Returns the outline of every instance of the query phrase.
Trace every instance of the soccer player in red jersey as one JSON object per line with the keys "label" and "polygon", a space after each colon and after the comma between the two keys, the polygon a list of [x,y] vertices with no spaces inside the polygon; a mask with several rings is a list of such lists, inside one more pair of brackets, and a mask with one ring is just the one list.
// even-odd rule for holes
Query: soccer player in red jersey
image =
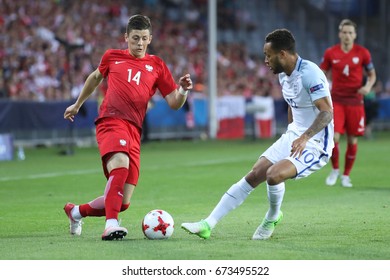
{"label": "soccer player in red jersey", "polygon": [[[331,73],[330,78],[332,82],[331,88],[331,92],[334,108],[334,115],[335,131],[334,135],[335,147],[334,147],[331,160],[333,169],[326,179],[326,184],[331,186],[335,184],[340,175],[339,166],[339,145],[340,135],[346,133],[347,139],[347,147],[345,157],[345,162],[344,171],[341,177],[341,185],[344,187],[352,187],[350,175],[357,153],[357,149],[358,137],[364,135],[365,129],[365,116],[363,99],[365,95],[369,93],[376,80],[376,74],[369,50],[360,45],[354,43],[356,36],[356,24],[352,21],[348,19],[343,19],[339,26],[339,33],[340,43],[327,49],[324,54],[320,67],[326,74]],[[367,75],[366,81],[363,85],[363,75]]]}
{"label": "soccer player in red jersey", "polygon": [[104,173],[107,179],[104,195],[96,198],[88,203],[77,205],[68,202],[64,208],[70,222],[70,233],[74,235],[81,235],[82,218],[90,216],[106,216],[105,230],[102,235],[102,240],[112,240],[121,239],[127,235],[127,229],[119,225],[118,218],[119,212],[126,210],[129,206],[132,195],[139,178],[140,158],[140,147],[142,127],[149,101],[158,89],[172,109],[180,109],[186,101],[188,91],[193,87],[190,75],[186,74],[179,79],[179,87],[175,82],[170,71],[161,58],[146,53],[148,45],[152,42],[152,26],[149,18],[142,15],[135,15],[130,17],[124,37],[129,48],[123,50],[113,49],[108,49],[103,56],[97,69],[89,75],[76,102],[65,110],[63,118],[73,121],[81,106],[105,78],[108,80],[108,88],[96,119],[96,137],[102,161]]}

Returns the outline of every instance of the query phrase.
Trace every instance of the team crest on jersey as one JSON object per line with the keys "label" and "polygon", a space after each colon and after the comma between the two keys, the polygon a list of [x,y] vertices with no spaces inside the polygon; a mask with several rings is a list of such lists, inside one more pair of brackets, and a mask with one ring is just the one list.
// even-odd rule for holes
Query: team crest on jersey
{"label": "team crest on jersey", "polygon": [[353,57],[352,60],[353,63],[356,64],[359,62],[359,57]]}
{"label": "team crest on jersey", "polygon": [[153,67],[149,65],[145,65],[146,70],[150,72],[154,71],[153,70]]}

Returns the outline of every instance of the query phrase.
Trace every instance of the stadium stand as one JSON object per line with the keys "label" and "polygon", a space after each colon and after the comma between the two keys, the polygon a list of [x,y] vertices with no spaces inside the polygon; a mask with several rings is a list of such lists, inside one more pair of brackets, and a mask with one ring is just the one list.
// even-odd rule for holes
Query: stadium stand
{"label": "stadium stand", "polygon": [[[104,1],[100,0],[82,1],[60,0],[54,1],[0,0],[0,120],[6,119],[5,113],[10,106],[20,106],[24,102],[30,102],[33,113],[39,103],[54,104],[61,109],[61,104],[67,104],[77,96],[87,75],[96,68],[103,53],[108,48],[126,48],[123,35],[129,14],[145,13],[152,18],[154,39],[149,51],[164,58],[175,76],[186,71],[191,73],[195,85],[195,101],[203,117],[195,116],[195,122],[202,130],[207,129],[207,105],[201,102],[207,99],[207,0],[131,0]],[[285,27],[291,29],[297,37],[297,41],[306,43],[298,46],[299,51],[307,58],[319,63],[323,50],[333,35],[327,26],[337,24],[339,17],[350,16],[362,26],[368,26],[358,34],[368,47],[374,50],[379,76],[385,86],[383,91],[377,95],[387,104],[387,97],[390,93],[389,70],[389,31],[380,27],[378,32],[372,31],[387,19],[390,4],[385,1],[365,1],[367,14],[355,8],[358,3],[350,0],[347,5],[340,5],[340,1],[318,1],[302,0],[290,1],[250,0],[246,1],[228,0],[218,0],[218,96],[239,95],[249,100],[253,96],[273,96],[277,109],[281,98],[280,89],[275,76],[264,66],[261,46],[266,33],[277,27]],[[37,145],[42,139],[60,142],[65,142],[70,132],[59,125],[58,129],[42,130],[47,125],[43,122],[35,129],[26,129],[21,121],[12,122],[18,129],[10,129],[8,120],[0,125],[0,133],[12,132],[17,140],[26,140]],[[194,129],[183,123],[173,129],[152,129],[153,138],[176,137],[196,137],[199,133],[193,135]],[[105,90],[104,82],[92,99],[85,122],[91,122]],[[72,137],[81,138],[87,135],[93,136],[92,122],[91,127],[73,130]],[[380,115],[383,129],[390,117],[386,111]],[[252,118],[247,116],[247,133],[250,133]],[[384,37],[386,44],[378,43]],[[284,122],[284,115],[277,120]],[[379,37],[381,30],[386,36]],[[27,112],[29,106],[23,105]]]}

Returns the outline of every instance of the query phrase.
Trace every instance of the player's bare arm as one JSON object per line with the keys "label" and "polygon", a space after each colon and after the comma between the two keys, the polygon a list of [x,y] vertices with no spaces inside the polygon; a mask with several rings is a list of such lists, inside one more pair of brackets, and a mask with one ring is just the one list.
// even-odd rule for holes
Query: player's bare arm
{"label": "player's bare arm", "polygon": [[168,104],[172,109],[177,110],[181,108],[185,102],[187,98],[187,92],[193,88],[193,84],[189,73],[179,78],[179,89],[176,89],[168,95],[165,98]]}
{"label": "player's bare arm", "polygon": [[376,73],[375,69],[371,69],[367,74],[367,80],[364,86],[359,89],[358,92],[360,94],[365,95],[369,93],[374,85],[376,81]]}
{"label": "player's bare arm", "polygon": [[313,123],[303,134],[292,143],[291,152],[291,156],[299,158],[302,154],[306,146],[307,141],[323,129],[332,121],[333,117],[333,109],[329,97],[324,97],[314,101],[315,105],[320,111]]}
{"label": "player's bare arm", "polygon": [[86,80],[86,81],[76,102],[67,108],[64,113],[64,119],[67,119],[73,122],[74,121],[74,117],[78,112],[80,108],[83,104],[94,91],[101,82],[103,80],[103,76],[102,75],[98,69],[95,70],[95,71],[90,74]]}
{"label": "player's bare arm", "polygon": [[332,79],[332,72],[328,70],[322,70],[324,73],[328,81],[331,81]]}

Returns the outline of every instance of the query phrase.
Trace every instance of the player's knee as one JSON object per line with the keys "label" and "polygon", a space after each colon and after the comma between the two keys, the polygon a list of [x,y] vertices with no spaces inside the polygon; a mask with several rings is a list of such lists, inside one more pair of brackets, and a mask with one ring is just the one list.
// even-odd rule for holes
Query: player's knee
{"label": "player's knee", "polygon": [[266,179],[266,180],[269,185],[275,185],[280,183],[284,181],[284,179],[282,175],[277,169],[271,167],[267,170]]}

